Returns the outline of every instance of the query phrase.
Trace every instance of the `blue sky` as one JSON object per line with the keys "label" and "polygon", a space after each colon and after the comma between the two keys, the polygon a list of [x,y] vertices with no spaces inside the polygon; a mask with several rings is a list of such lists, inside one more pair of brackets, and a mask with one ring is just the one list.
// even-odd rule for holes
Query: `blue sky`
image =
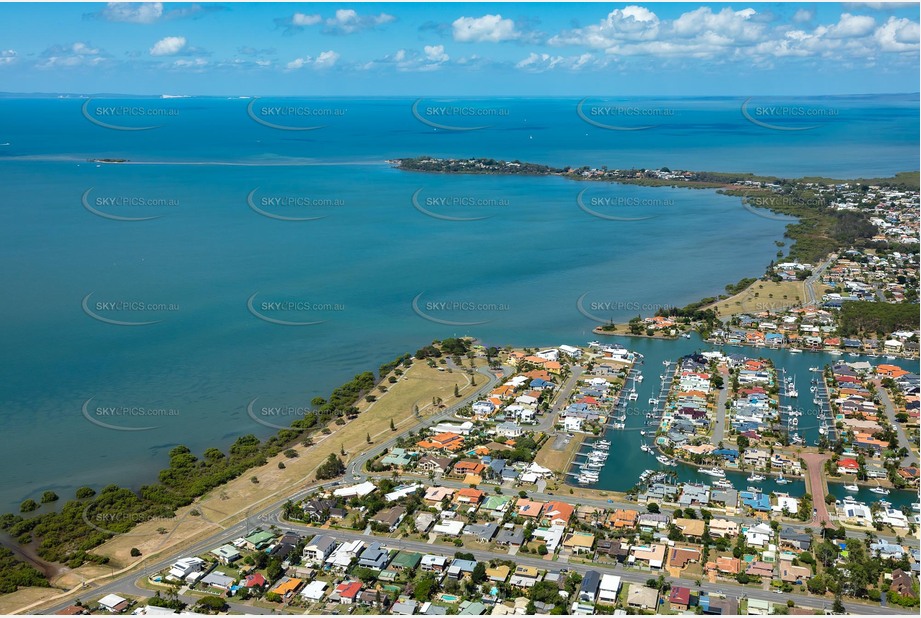
{"label": "blue sky", "polygon": [[761,94],[835,94],[913,92],[919,91],[919,13],[918,4],[852,3],[559,3],[404,3],[136,3],[0,4],[0,90],[10,92],[238,95],[659,95],[726,96]]}

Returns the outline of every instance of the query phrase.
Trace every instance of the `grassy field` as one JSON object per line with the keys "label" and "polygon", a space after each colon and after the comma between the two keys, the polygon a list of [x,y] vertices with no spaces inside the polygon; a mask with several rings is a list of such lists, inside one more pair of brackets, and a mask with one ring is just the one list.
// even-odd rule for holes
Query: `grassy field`
{"label": "grassy field", "polygon": [[[805,299],[805,284],[801,282],[775,282],[759,280],[736,295],[704,307],[701,309],[713,309],[719,316],[723,317],[747,313],[758,313],[766,311],[771,311],[775,312],[801,305]],[[817,283],[815,287],[817,297],[821,297],[827,287]]]}
{"label": "grassy field", "polygon": [[565,473],[568,469],[570,463],[582,442],[585,436],[577,433],[562,450],[552,448],[556,439],[552,437],[546,441],[535,457],[535,463],[560,474]]}
{"label": "grassy field", "polygon": [[[459,387],[461,398],[479,388],[486,382],[486,377],[479,373],[475,375],[476,385],[472,385],[469,376],[459,371],[439,371],[418,360],[393,384],[383,381],[388,390],[384,394],[375,389],[376,401],[370,403],[363,400],[356,405],[361,411],[357,418],[343,425],[329,424],[330,434],[315,433],[313,447],[294,446],[299,456],[291,459],[281,453],[263,465],[210,492],[190,505],[179,510],[172,521],[147,522],[137,525],[129,534],[117,536],[92,552],[109,557],[111,566],[86,565],[64,573],[54,584],[58,589],[25,589],[0,597],[0,614],[29,605],[33,602],[48,598],[83,581],[111,574],[127,567],[133,567],[168,550],[179,548],[229,525],[270,503],[313,483],[315,470],[330,454],[346,450],[345,463],[373,446],[374,442],[394,435],[389,426],[392,419],[398,431],[411,429],[439,410],[431,401],[439,397],[445,406],[453,405],[455,384]],[[130,548],[139,548],[142,558],[131,558]],[[485,360],[475,359],[477,368],[484,366]],[[412,411],[418,405],[419,419]],[[284,470],[278,467],[279,462],[286,464]],[[370,434],[372,443],[368,444],[366,438]]]}

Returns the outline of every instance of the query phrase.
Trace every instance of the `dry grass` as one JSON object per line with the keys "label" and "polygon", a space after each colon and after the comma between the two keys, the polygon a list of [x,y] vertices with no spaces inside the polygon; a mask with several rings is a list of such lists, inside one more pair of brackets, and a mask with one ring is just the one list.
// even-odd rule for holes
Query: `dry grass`
{"label": "dry grass", "polygon": [[49,599],[53,596],[61,593],[62,591],[56,588],[27,587],[29,588],[21,588],[15,592],[3,595],[0,595],[0,615],[8,615],[17,609],[31,604]]}
{"label": "dry grass", "polygon": [[569,465],[580,446],[585,436],[577,433],[561,451],[553,448],[555,438],[551,436],[540,449],[535,457],[536,463],[559,474],[562,474],[569,470]]}
{"label": "dry grass", "polygon": [[[804,282],[775,282],[759,280],[738,294],[704,307],[704,309],[713,309],[722,317],[746,313],[758,313],[766,311],[776,312],[801,305],[806,300],[805,286]],[[814,290],[818,299],[828,287],[817,283]]]}
{"label": "dry grass", "polygon": [[[362,400],[357,406],[361,412],[358,418],[343,425],[329,424],[330,434],[315,433],[313,447],[296,446],[299,456],[291,459],[280,453],[265,465],[251,470],[241,477],[213,490],[189,506],[179,510],[173,520],[141,523],[128,534],[118,536],[92,551],[108,557],[116,570],[131,566],[162,552],[187,546],[204,536],[237,522],[249,512],[258,511],[266,505],[313,483],[315,469],[332,453],[339,454],[341,449],[346,450],[345,463],[372,446],[365,440],[369,433],[373,441],[392,435],[390,424],[391,418],[399,431],[410,429],[439,410],[431,403],[436,396],[449,406],[455,402],[454,387],[458,386],[462,397],[482,386],[487,379],[481,374],[476,374],[476,386],[471,384],[470,377],[459,371],[440,371],[418,361],[406,370],[396,384],[382,383],[389,388],[385,394],[375,390],[378,400],[371,403]],[[84,566],[68,573],[67,586],[111,573],[111,569],[94,566]],[[2,597],[5,608],[20,608],[43,598],[40,594],[32,598],[19,592]],[[130,548],[138,548],[143,556],[140,560],[130,556]],[[421,419],[412,414],[414,405],[418,406]],[[51,595],[61,591],[34,589]],[[475,366],[481,367],[486,363],[478,358]],[[285,462],[285,469],[278,469],[278,462]],[[199,512],[198,516],[190,515],[193,509]],[[251,477],[257,478],[259,483],[252,483]],[[166,534],[157,531],[165,527]]]}

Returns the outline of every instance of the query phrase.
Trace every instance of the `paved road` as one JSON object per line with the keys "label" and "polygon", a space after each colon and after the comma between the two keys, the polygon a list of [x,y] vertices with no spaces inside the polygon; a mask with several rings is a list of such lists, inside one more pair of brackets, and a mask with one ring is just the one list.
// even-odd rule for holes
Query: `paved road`
{"label": "paved road", "polygon": [[809,305],[817,305],[818,301],[816,297],[814,286],[818,283],[821,276],[831,264],[834,258],[829,258],[821,263],[805,281],[804,286],[807,298],[804,303],[804,306]]}
{"label": "paved road", "polygon": [[723,388],[718,393],[718,398],[716,406],[716,423],[714,427],[713,440],[713,444],[716,445],[723,441],[726,429],[727,422],[727,418],[725,405],[728,399],[728,393],[730,389],[730,382],[728,370],[723,372],[721,369],[720,374],[723,378],[724,382]]}
{"label": "paved road", "polygon": [[896,409],[887,391],[882,385],[880,380],[873,380],[878,392],[887,417],[890,423],[896,430],[898,437],[900,446],[905,446],[908,450],[908,454],[902,461],[902,466],[917,466],[919,462],[919,458],[913,447],[916,443],[910,439],[905,430],[904,426],[895,419]]}
{"label": "paved road", "polygon": [[830,458],[828,454],[808,453],[803,453],[801,456],[805,462],[807,467],[807,474],[808,490],[812,496],[814,508],[817,512],[810,526],[819,527],[822,521],[831,524],[831,518],[829,514],[824,500],[825,496],[824,483],[824,462]]}

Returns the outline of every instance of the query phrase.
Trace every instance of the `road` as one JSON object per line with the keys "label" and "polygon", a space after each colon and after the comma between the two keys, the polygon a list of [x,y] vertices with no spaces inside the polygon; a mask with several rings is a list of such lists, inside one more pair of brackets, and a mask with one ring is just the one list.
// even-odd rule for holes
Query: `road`
{"label": "road", "polygon": [[716,406],[716,423],[714,427],[713,440],[713,445],[718,445],[723,441],[726,429],[727,420],[726,419],[726,404],[730,387],[730,382],[728,370],[722,371],[720,373],[724,381],[723,388],[718,391],[718,398]]}
{"label": "road", "polygon": [[807,298],[803,304],[805,306],[818,304],[814,287],[818,282],[821,276],[837,256],[833,256],[822,262],[804,282],[804,287]]}
{"label": "road", "polygon": [[904,446],[908,450],[908,454],[902,461],[902,466],[917,466],[919,462],[919,458],[913,447],[917,443],[910,439],[903,425],[895,419],[896,409],[887,391],[880,380],[873,380],[882,403],[887,417],[890,423],[896,430],[900,446]]}
{"label": "road", "polygon": [[808,491],[812,494],[814,508],[816,512],[814,519],[811,525],[815,527],[821,526],[821,522],[831,525],[831,519],[824,500],[825,496],[824,483],[824,462],[830,458],[828,454],[808,453],[803,453],[801,456],[807,467],[807,471]]}

